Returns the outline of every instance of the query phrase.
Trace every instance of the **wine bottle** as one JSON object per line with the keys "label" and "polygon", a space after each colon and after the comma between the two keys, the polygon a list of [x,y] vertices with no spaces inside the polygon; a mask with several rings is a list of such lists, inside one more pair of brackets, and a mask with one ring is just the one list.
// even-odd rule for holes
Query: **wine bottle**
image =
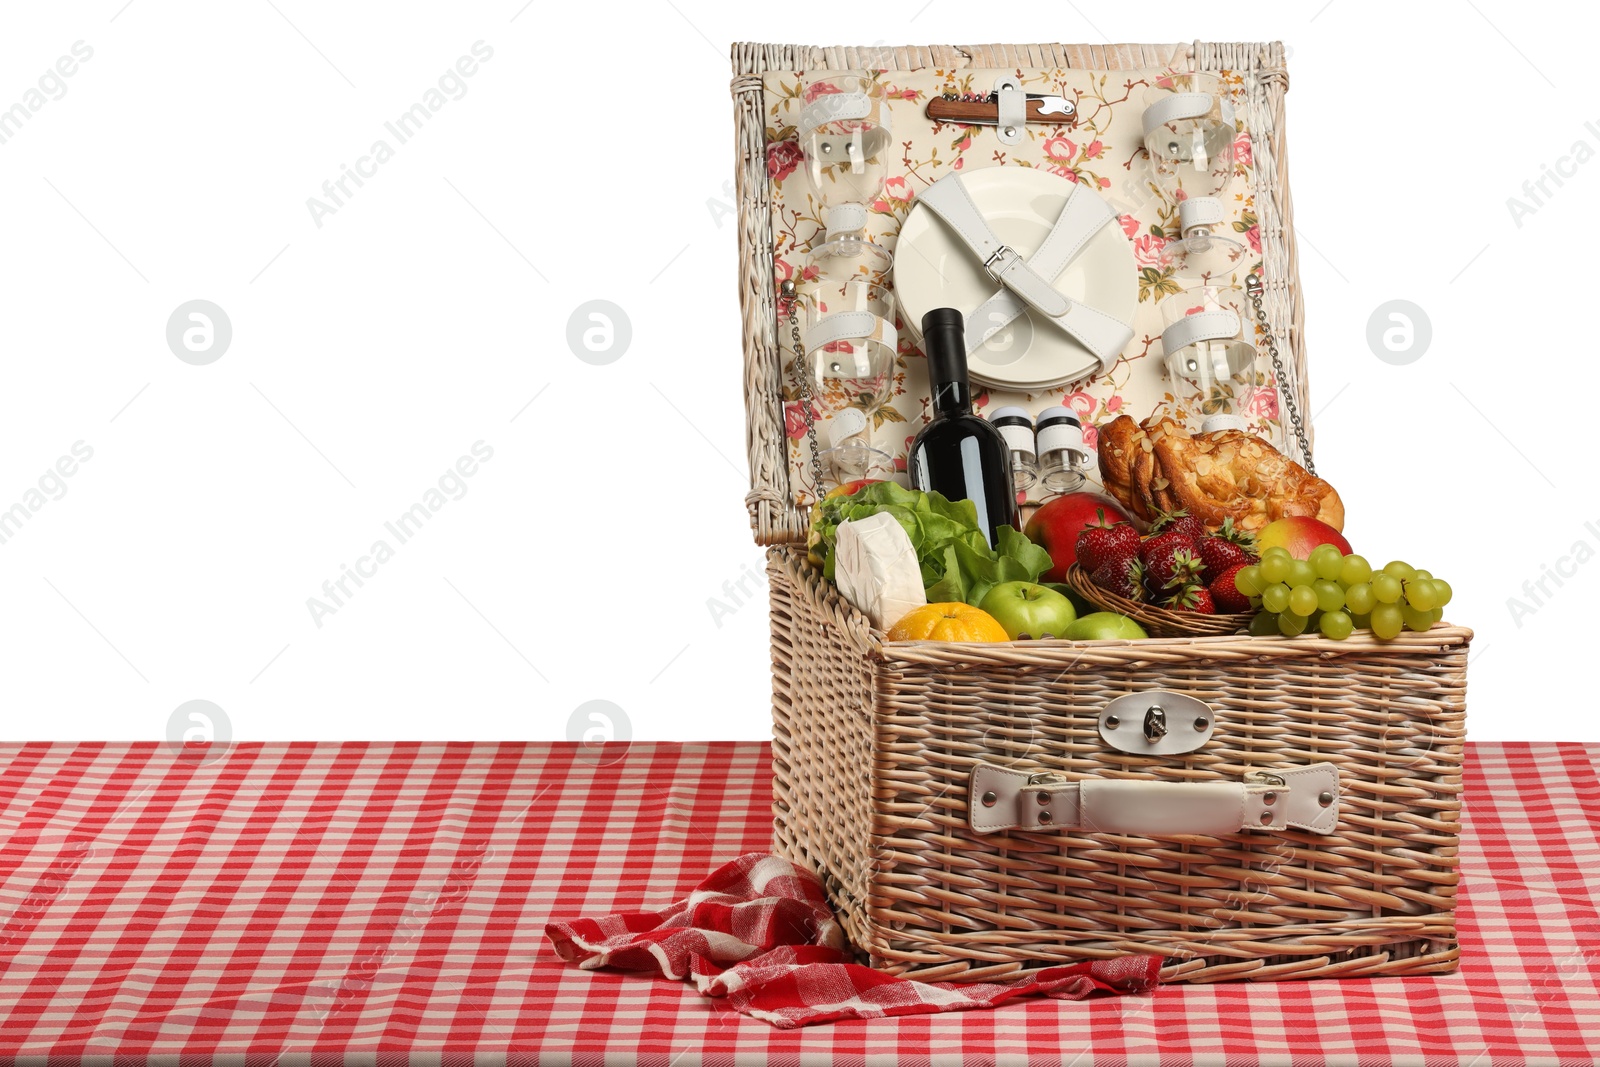
{"label": "wine bottle", "polygon": [[908,465],[911,486],[922,491],[936,491],[951,500],[972,500],[989,546],[994,548],[998,526],[1020,527],[1008,449],[999,430],[973,412],[964,335],[964,316],[953,308],[939,308],[929,311],[922,319],[923,344],[931,383],[933,418],[917,435],[910,450]]}

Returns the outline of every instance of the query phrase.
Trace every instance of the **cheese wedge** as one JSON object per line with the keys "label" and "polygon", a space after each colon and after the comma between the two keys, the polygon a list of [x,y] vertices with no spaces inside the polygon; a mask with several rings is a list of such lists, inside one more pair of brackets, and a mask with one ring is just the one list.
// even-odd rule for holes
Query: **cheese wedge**
{"label": "cheese wedge", "polygon": [[868,517],[843,523],[836,531],[835,583],[845,599],[870,619],[875,628],[886,630],[912,610],[927,603],[917,555],[905,531],[891,514],[880,513]]}

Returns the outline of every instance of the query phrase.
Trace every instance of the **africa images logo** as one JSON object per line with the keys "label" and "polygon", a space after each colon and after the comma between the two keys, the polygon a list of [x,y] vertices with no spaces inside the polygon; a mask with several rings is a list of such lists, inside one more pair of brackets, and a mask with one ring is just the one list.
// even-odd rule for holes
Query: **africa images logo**
{"label": "africa images logo", "polygon": [[58,101],[68,94],[67,80],[78,72],[81,64],[89,61],[94,55],[94,49],[79,39],[70,48],[71,55],[61,55],[52,68],[46,69],[37,80],[37,88],[31,87],[22,94],[20,101],[7,107],[0,106],[0,145],[5,144],[18,135],[27,123],[51,101]]}
{"label": "africa images logo", "polygon": [[323,597],[311,596],[305,602],[316,629],[322,629],[326,617],[336,614],[368,580],[378,575],[380,566],[394,558],[398,547],[406,544],[419,533],[427,523],[451,501],[463,499],[469,489],[468,481],[494,456],[494,448],[481,439],[470,447],[471,455],[463,455],[437,479],[436,485],[427,489],[419,501],[400,513],[394,520],[384,522],[384,530],[394,541],[381,537],[373,542],[366,553],[356,558],[354,566],[340,563],[341,573],[337,578],[325,580],[322,586]]}
{"label": "africa images logo", "polygon": [[462,55],[422,95],[420,101],[401,112],[395,119],[384,123],[384,128],[395,143],[380,136],[369,147],[368,152],[356,158],[354,167],[340,163],[341,174],[336,178],[323,181],[321,198],[314,196],[307,198],[306,206],[317,229],[323,228],[325,217],[337,213],[368,180],[377,175],[379,166],[393,160],[397,149],[415,137],[431,119],[451,101],[462,99],[468,92],[467,80],[479,72],[480,64],[493,59],[494,49],[479,39],[470,47],[471,55]]}
{"label": "africa images logo", "polygon": [[1600,546],[1600,525],[1592,521],[1585,524],[1585,533],[1589,536],[1582,536],[1573,542],[1568,552],[1558,557],[1553,564],[1541,564],[1541,573],[1536,577],[1524,581],[1521,589],[1522,595],[1507,598],[1507,608],[1518,629],[1523,627],[1525,619],[1535,614],[1548,603],[1567,581],[1576,578],[1580,569],[1599,554],[1596,546]]}

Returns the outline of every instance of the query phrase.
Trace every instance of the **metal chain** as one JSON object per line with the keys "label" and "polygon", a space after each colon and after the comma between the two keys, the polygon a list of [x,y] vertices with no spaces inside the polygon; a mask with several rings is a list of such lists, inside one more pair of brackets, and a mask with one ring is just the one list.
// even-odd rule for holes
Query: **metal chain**
{"label": "metal chain", "polygon": [[794,370],[797,380],[802,413],[809,445],[815,497],[820,500],[824,491],[824,485],[821,460],[813,407],[815,398],[809,371],[805,365],[805,354],[798,322],[798,298],[795,284],[791,278],[781,283],[782,299],[788,303],[788,320],[794,353]]}
{"label": "metal chain", "polygon": [[1276,343],[1272,327],[1264,309],[1264,286],[1259,276],[1251,272],[1246,278],[1246,292],[1253,306],[1256,321],[1264,328],[1267,348],[1273,365],[1276,383],[1281,397],[1289,413],[1292,425],[1303,459],[1303,464],[1307,472],[1315,477],[1316,473],[1306,429],[1297,403],[1288,384],[1286,372]]}

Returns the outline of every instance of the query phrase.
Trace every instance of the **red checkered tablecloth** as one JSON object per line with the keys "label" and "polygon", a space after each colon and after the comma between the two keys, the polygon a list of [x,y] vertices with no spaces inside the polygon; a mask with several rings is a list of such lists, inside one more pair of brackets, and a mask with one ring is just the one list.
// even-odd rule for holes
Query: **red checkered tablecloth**
{"label": "red checkered tablecloth", "polygon": [[449,1062],[885,1064],[1006,1063],[1591,1063],[1600,1057],[1600,791],[1593,750],[1573,744],[1469,745],[1460,972],[1442,977],[1162,987],[1154,996],[1019,1003],[994,1010],[777,1031],[677,984],[579,969],[559,962],[542,932],[547,919],[666,905],[725,859],[769,845],[768,746],[745,743],[607,745],[602,766],[571,744],[240,743],[204,762],[152,743],[0,745],[0,1061],[143,1063]]}

